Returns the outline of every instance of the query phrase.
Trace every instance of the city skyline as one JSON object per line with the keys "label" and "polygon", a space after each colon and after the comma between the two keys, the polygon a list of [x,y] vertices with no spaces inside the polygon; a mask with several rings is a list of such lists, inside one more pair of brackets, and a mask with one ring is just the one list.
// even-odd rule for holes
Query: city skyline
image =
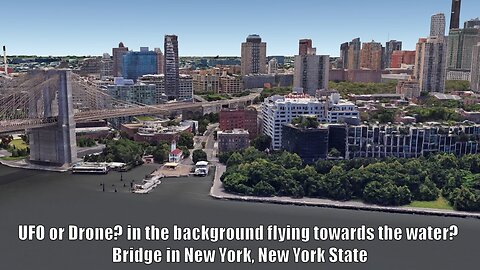
{"label": "city skyline", "polygon": [[[121,41],[129,48],[135,50],[142,46],[157,47],[162,48],[164,35],[175,34],[179,37],[179,55],[184,56],[240,56],[240,45],[249,34],[259,34],[268,45],[266,55],[295,55],[298,51],[298,40],[304,38],[312,39],[317,46],[319,54],[339,56],[339,48],[341,43],[360,37],[362,42],[374,40],[383,44],[390,39],[402,40],[405,50],[414,50],[419,37],[428,37],[430,25],[430,16],[437,13],[445,13],[447,21],[450,21],[451,0],[402,1],[406,7],[413,7],[404,13],[393,10],[389,2],[375,0],[366,2],[347,0],[341,3],[305,1],[306,9],[296,3],[283,3],[279,6],[272,1],[255,2],[256,8],[252,8],[253,1],[244,1],[236,3],[225,3],[213,0],[207,4],[187,1],[162,2],[146,0],[136,4],[139,16],[131,15],[132,6],[113,5],[89,0],[67,5],[62,2],[53,0],[40,2],[24,1],[21,5],[12,1],[2,4],[2,8],[9,11],[4,15],[7,25],[2,31],[1,43],[7,47],[9,55],[51,55],[55,56],[74,55],[101,55],[106,52],[111,53],[111,49]],[[462,11],[460,15],[460,24],[469,19],[479,17],[480,3],[471,0],[462,2]],[[59,21],[67,22],[62,25]]]}

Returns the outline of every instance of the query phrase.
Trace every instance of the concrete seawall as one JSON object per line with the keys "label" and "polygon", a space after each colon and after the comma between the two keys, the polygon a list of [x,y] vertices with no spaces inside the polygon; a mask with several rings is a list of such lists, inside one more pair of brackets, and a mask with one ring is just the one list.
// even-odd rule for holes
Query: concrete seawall
{"label": "concrete seawall", "polygon": [[218,165],[215,171],[215,175],[210,192],[210,196],[216,199],[223,200],[228,200],[249,202],[278,204],[316,207],[331,208],[353,210],[371,211],[378,212],[394,213],[418,215],[441,216],[445,217],[470,218],[480,219],[480,213],[447,210],[435,209],[404,207],[387,207],[367,204],[362,202],[354,201],[340,202],[326,199],[306,198],[297,199],[288,197],[264,197],[246,196],[227,193],[223,188],[220,178],[227,168],[223,165]]}

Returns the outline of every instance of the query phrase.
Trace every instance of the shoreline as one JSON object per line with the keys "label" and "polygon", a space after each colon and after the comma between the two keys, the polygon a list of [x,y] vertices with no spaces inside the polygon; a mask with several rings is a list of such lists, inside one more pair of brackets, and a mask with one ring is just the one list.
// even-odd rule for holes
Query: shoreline
{"label": "shoreline", "polygon": [[62,167],[58,167],[44,166],[32,164],[25,161],[25,159],[13,161],[8,161],[0,159],[0,164],[4,166],[12,168],[23,169],[41,171],[64,173],[69,171],[69,168]]}
{"label": "shoreline", "polygon": [[469,218],[480,219],[480,213],[437,209],[403,207],[392,207],[372,205],[361,202],[353,201],[342,202],[325,199],[311,198],[306,198],[296,199],[288,197],[260,197],[231,194],[224,191],[223,186],[220,180],[221,175],[225,172],[227,166],[221,165],[217,165],[213,182],[209,195],[214,199],[223,200],[263,203],[316,207],[339,209],[392,213],[418,215],[436,216],[462,218]]}

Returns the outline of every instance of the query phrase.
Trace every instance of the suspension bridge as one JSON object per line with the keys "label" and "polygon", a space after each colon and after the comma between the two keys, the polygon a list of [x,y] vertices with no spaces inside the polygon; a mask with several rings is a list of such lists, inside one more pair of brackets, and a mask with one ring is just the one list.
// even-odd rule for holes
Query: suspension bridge
{"label": "suspension bridge", "polygon": [[260,94],[255,94],[235,99],[210,102],[181,102],[153,105],[147,105],[118,99],[111,96],[105,89],[86,79],[75,74],[69,70],[50,70],[35,70],[14,78],[3,78],[0,82],[0,134],[24,131],[29,135],[30,143],[30,160],[34,162],[60,165],[71,164],[76,158],[76,148],[75,127],[76,123],[131,116],[148,115],[167,115],[175,111],[196,110],[200,109],[205,110],[240,104],[249,104]]}

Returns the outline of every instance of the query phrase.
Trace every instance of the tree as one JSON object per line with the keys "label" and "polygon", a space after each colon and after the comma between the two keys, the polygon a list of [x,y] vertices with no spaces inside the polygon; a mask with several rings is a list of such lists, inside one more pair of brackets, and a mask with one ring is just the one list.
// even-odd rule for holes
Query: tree
{"label": "tree", "polygon": [[189,149],[193,149],[194,147],[194,136],[192,133],[188,132],[182,132],[179,137],[178,142],[178,146],[184,146],[188,148]]}
{"label": "tree", "polygon": [[419,187],[419,193],[416,197],[415,199],[422,201],[434,201],[438,199],[439,195],[439,190],[433,181],[431,180],[427,177],[423,184],[422,183]]}
{"label": "tree", "polygon": [[228,167],[229,167],[241,164],[243,160],[243,159],[242,155],[237,152],[235,152],[229,157],[227,163],[226,163]]}
{"label": "tree", "polygon": [[190,156],[190,152],[188,148],[184,146],[181,146],[180,149],[182,150],[182,154],[184,159],[188,158]]}
{"label": "tree", "polygon": [[480,210],[480,205],[479,198],[478,194],[475,194],[472,190],[465,186],[461,186],[461,188],[457,188],[453,193],[453,204],[455,208],[456,209],[462,211],[476,211]]}
{"label": "tree", "polygon": [[254,186],[254,190],[253,191],[256,196],[260,196],[267,197],[273,196],[275,193],[275,189],[268,183],[264,181],[260,181]]}
{"label": "tree", "polygon": [[263,135],[260,135],[251,142],[251,146],[255,147],[257,150],[261,151],[265,151],[265,150],[270,148],[272,139],[269,136],[265,135],[261,134]]}
{"label": "tree", "polygon": [[204,151],[200,149],[197,149],[193,151],[192,158],[193,162],[196,163],[200,161],[207,161],[207,153]]}
{"label": "tree", "polygon": [[333,148],[329,151],[328,156],[330,157],[337,158],[341,157],[341,152],[336,149],[337,148]]}

